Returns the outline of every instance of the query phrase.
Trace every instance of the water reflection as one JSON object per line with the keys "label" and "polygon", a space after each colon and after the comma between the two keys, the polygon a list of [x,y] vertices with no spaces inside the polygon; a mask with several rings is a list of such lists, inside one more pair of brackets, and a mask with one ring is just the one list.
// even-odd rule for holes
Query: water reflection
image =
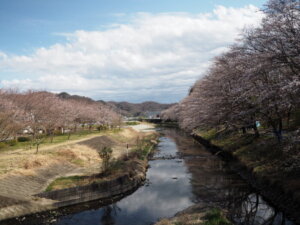
{"label": "water reflection", "polygon": [[106,205],[103,209],[103,215],[101,217],[101,224],[106,225],[114,225],[115,223],[115,219],[114,219],[117,215],[120,210],[121,212],[121,209],[115,204],[107,206]]}
{"label": "water reflection", "polygon": [[[151,224],[163,217],[171,217],[176,213],[196,203],[204,206],[219,207],[227,209],[229,217],[239,225],[295,225],[287,219],[284,214],[277,211],[269,205],[257,194],[237,175],[227,168],[226,164],[216,157],[212,155],[202,146],[194,142],[191,137],[175,129],[163,129],[164,136],[160,138],[160,142],[157,148],[158,152],[155,155],[156,160],[150,161],[150,167],[147,173],[148,183],[130,195],[113,204],[104,207],[99,203],[97,208],[97,203],[89,204],[90,208],[81,209],[80,212],[70,214],[66,216],[57,216],[57,221],[51,224],[64,225],[69,225],[73,224],[82,225],[90,224],[107,225],[146,225]],[[40,224],[50,224],[48,223],[37,223]],[[36,224],[28,222],[32,225]]]}
{"label": "water reflection", "polygon": [[[172,216],[177,212],[182,210],[192,205],[195,197],[192,191],[192,187],[190,182],[191,176],[182,160],[174,159],[170,160],[155,160],[150,162],[150,167],[147,173],[148,184],[140,188],[131,195],[126,197],[113,206],[118,210],[112,210],[111,206],[106,207],[95,210],[87,211],[59,218],[59,220],[56,224],[62,225],[71,224],[89,224],[91,220],[95,224],[145,224],[150,224],[156,222],[159,218]],[[175,143],[168,138],[162,137],[158,147],[158,151],[156,156],[160,157],[167,156],[176,156],[178,150]]]}
{"label": "water reflection", "polygon": [[229,169],[224,162],[220,160],[215,156],[210,155],[203,147],[189,141],[189,137],[175,130],[166,130],[166,135],[176,143],[179,153],[184,159],[185,164],[191,176],[192,191],[193,191],[195,198],[195,202],[200,203],[203,205],[227,209],[231,220],[240,225],[293,225],[294,223],[288,220],[283,213],[277,211],[262,199],[263,198],[252,190],[247,183],[243,181],[240,177]]}
{"label": "water reflection", "polygon": [[236,210],[232,210],[232,220],[236,222],[236,224],[241,224],[254,225],[258,224],[265,225],[290,225],[294,224],[294,223],[286,219],[284,214],[281,212],[277,211],[272,207],[267,204],[262,198],[261,196],[255,193],[251,193],[253,194],[248,195],[246,199],[242,203],[241,207],[237,208],[234,209]]}

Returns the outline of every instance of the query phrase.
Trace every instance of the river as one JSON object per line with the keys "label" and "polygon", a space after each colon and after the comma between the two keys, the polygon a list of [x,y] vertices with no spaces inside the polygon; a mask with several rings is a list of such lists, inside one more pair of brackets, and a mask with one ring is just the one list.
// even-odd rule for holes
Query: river
{"label": "river", "polygon": [[174,216],[177,212],[195,204],[205,207],[219,207],[227,210],[231,220],[240,225],[294,225],[294,223],[288,220],[283,213],[270,205],[243,180],[235,173],[229,169],[225,162],[210,153],[201,145],[195,142],[191,137],[179,130],[175,129],[161,129],[162,135],[153,158],[149,163],[150,166],[147,172],[147,179],[146,183],[133,193],[113,203],[106,206],[97,201],[67,208],[63,210],[50,212],[51,216],[40,215],[40,220],[36,218],[30,222],[25,220],[24,224],[86,225],[149,225],[154,223],[161,218]]}

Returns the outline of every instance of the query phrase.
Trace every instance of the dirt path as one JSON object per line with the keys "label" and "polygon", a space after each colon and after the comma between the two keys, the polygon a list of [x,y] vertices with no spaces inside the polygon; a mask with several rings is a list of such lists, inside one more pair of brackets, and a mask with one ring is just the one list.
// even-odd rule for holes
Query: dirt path
{"label": "dirt path", "polygon": [[[105,133],[101,133],[99,134],[92,134],[82,138],[74,140],[67,140],[63,142],[55,144],[48,144],[45,146],[43,146],[43,143],[39,149],[39,152],[41,152],[53,149],[54,148],[60,147],[62,146],[75,144],[83,141],[91,139],[91,138],[101,136],[106,135]],[[5,155],[4,154],[0,154],[0,161],[2,157],[6,155],[10,155],[19,154],[21,151],[23,155],[25,153],[32,154],[36,152],[36,150],[34,146],[33,148],[29,149],[19,149],[13,150],[10,152],[6,152]]]}
{"label": "dirt path", "polygon": [[131,126],[134,130],[135,130],[139,132],[154,132],[154,128],[155,128],[154,124],[146,123],[140,123],[142,124]]}

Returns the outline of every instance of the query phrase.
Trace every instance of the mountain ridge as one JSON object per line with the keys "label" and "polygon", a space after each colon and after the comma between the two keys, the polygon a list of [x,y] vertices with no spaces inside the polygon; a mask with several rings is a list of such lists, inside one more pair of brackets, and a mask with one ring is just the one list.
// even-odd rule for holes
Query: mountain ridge
{"label": "mountain ridge", "polygon": [[135,116],[133,117],[142,116],[147,116],[150,114],[148,113],[153,113],[157,112],[158,114],[162,111],[174,105],[176,103],[169,103],[171,104],[164,103],[160,103],[153,101],[147,101],[139,103],[132,103],[125,101],[118,102],[116,101],[112,101],[94,100],[88,97],[77,95],[72,95],[66,92],[62,92],[56,95],[60,97],[60,98],[67,99],[72,99],[89,102],[97,102],[105,105],[108,106],[115,111],[125,116]]}

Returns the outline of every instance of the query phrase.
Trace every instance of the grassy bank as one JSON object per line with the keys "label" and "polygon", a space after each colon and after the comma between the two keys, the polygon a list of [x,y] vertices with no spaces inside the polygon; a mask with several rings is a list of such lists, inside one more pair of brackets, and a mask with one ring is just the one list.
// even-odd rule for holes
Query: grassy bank
{"label": "grassy bank", "polygon": [[282,181],[287,182],[297,179],[299,183],[297,187],[300,188],[300,183],[299,174],[300,170],[299,155],[300,146],[299,142],[294,142],[293,139],[298,135],[297,131],[286,133],[284,140],[280,143],[269,133],[262,133],[259,138],[256,138],[254,134],[244,134],[236,132],[220,131],[214,129],[205,132],[200,130],[197,134],[223,150],[230,153],[235,156],[252,171],[259,176],[266,176],[274,182],[278,182]]}
{"label": "grassy bank", "polygon": [[[300,222],[299,212],[300,203],[300,130],[285,132],[283,140],[279,143],[270,131],[260,129],[260,137],[255,137],[254,133],[243,134],[242,132],[212,129],[208,131],[199,130],[197,135],[207,140],[214,146],[219,147],[221,157],[233,156],[228,158],[236,159],[238,162],[233,164],[236,170],[254,186],[259,190],[262,195],[268,199],[280,209],[284,211],[296,221]],[[203,142],[204,146],[208,144]],[[213,152],[217,151],[214,148]]]}
{"label": "grassy bank", "polygon": [[[125,146],[125,143],[132,142],[135,137],[127,137],[128,129],[115,129],[113,130],[107,130],[99,132],[92,132],[86,131],[72,135],[69,140],[68,135],[58,135],[53,138],[53,142],[49,139],[45,139],[40,147],[38,155],[36,152],[35,147],[31,145],[30,141],[19,142],[12,146],[6,147],[0,150],[0,175],[6,175],[12,172],[14,173],[27,175],[36,173],[33,170],[60,163],[70,163],[73,165],[81,167],[86,167],[98,161],[96,150],[106,144],[113,144],[117,146]],[[113,141],[119,136],[124,137],[122,141]],[[134,136],[135,132],[132,132],[132,136]]]}
{"label": "grassy bank", "polygon": [[[77,132],[70,135],[66,133],[67,134],[58,134],[53,136],[46,136],[42,138],[41,143],[41,147],[54,145],[70,141],[80,140],[81,139],[94,135],[102,134],[102,135],[121,132],[120,131],[120,129],[108,129],[104,130],[81,130]],[[21,150],[22,149],[27,150],[33,148],[33,150],[36,146],[36,143],[32,143],[31,140],[31,136],[20,136],[15,140],[11,140],[3,142],[0,142],[0,154],[3,152],[11,151],[19,149]]]}
{"label": "grassy bank", "polygon": [[195,211],[179,213],[181,214],[170,219],[164,219],[157,223],[155,224],[158,225],[232,225],[232,224],[226,217],[223,212],[219,209],[212,209],[204,211],[200,212]]}
{"label": "grassy bank", "polygon": [[139,161],[146,161],[153,148],[156,144],[158,135],[154,133],[136,139],[136,145],[129,150],[128,155],[126,154],[117,159],[115,158],[110,159],[106,170],[89,176],[77,176],[61,177],[53,181],[46,189],[46,191],[50,191],[62,189],[79,186],[90,184],[94,182],[97,182],[105,180],[111,180],[116,178],[125,174],[130,174],[135,168],[135,164]]}

